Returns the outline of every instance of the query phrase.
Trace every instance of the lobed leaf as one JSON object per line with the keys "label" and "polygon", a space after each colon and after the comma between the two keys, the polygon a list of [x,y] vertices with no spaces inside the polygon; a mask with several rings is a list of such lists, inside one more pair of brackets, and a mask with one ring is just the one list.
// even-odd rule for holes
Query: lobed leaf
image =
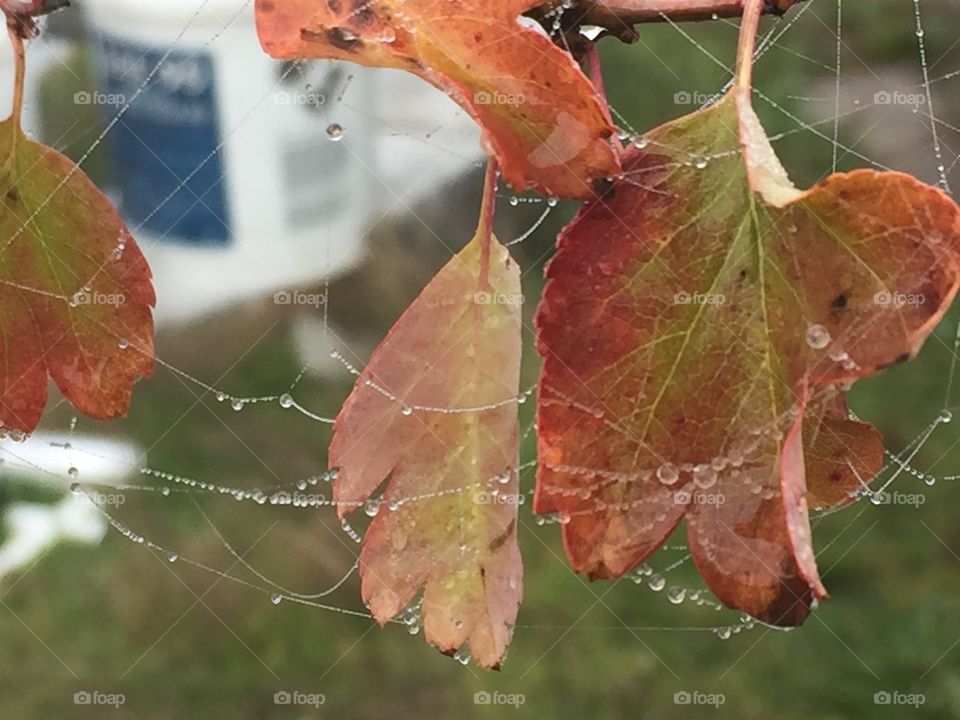
{"label": "lobed leaf", "polygon": [[749,89],[736,88],[716,105],[658,128],[646,136],[646,148],[631,148],[623,158],[624,173],[606,197],[587,204],[560,236],[537,317],[538,348],[543,357],[538,414],[539,458],[535,511],[562,513],[565,546],[573,566],[595,578],[618,577],[650,556],[684,517],[691,553],[706,583],[723,602],[770,623],[790,625],[802,622],[816,598],[826,597],[814,560],[807,506],[840,503],[880,466],[882,447],[874,429],[847,419],[835,387],[912,357],[957,291],[960,212],[947,195],[904,174],[863,170],[831,176],[806,192],[792,186],[749,104]]}
{"label": "lobed leaf", "polygon": [[26,137],[12,119],[0,122],[0,201],[4,205],[0,217],[0,424],[4,429],[28,432],[36,428],[46,401],[48,375],[77,410],[95,418],[114,418],[127,412],[134,381],[153,372],[152,309],[155,299],[149,267],[116,211],[90,180],[68,158]]}
{"label": "lobed leaf", "polygon": [[541,3],[531,0],[450,0],[440,3],[430,0],[256,0],[258,31],[262,46],[273,58],[339,58],[365,65],[398,68],[414,72],[453,97],[481,125],[491,152],[496,156],[506,181],[519,190],[530,188],[549,195],[567,197],[590,197],[592,180],[617,173],[618,161],[608,140],[614,132],[595,89],[568,53],[555,45],[544,34],[518,23],[518,16]]}
{"label": "lobed leaf", "polygon": [[[518,476],[518,421],[514,399],[518,392],[520,360],[520,279],[518,267],[486,227],[481,228],[471,242],[440,271],[398,321],[375,352],[336,419],[329,464],[338,469],[334,490],[341,516],[362,504],[376,514],[362,540],[360,567],[363,600],[381,625],[400,613],[423,587],[422,613],[426,640],[447,654],[467,643],[477,663],[497,668],[509,642],[522,591],[522,569],[517,537]],[[368,500],[384,482],[383,497]]]}

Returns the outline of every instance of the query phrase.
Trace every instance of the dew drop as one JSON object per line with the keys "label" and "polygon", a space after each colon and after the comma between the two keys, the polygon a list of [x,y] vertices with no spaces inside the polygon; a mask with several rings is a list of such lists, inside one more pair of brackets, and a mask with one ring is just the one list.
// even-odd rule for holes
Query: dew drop
{"label": "dew drop", "polygon": [[420,631],[420,626],[418,622],[414,621],[414,622],[407,624],[407,632],[411,635],[417,635]]}
{"label": "dew drop", "polygon": [[679,471],[675,464],[669,463],[665,463],[658,468],[656,474],[659,481],[665,485],[671,485],[677,482],[679,478]]}
{"label": "dew drop", "polygon": [[234,411],[241,411],[244,406],[244,402],[240,399],[235,399],[231,402],[231,406]]}
{"label": "dew drop", "polygon": [[125,338],[120,338],[118,345],[119,349],[124,350],[126,350],[129,346],[130,345],[129,341]]}
{"label": "dew drop", "polygon": [[272,604],[278,605],[283,601],[283,596],[279,593],[273,593],[270,599]]}
{"label": "dew drop", "polygon": [[69,477],[74,478],[78,477],[79,473],[78,467],[72,466],[70,468],[69,466],[67,473]]}
{"label": "dew drop", "polygon": [[221,391],[217,391],[215,397],[218,402],[223,402],[225,401],[227,397],[225,393]]}
{"label": "dew drop", "polygon": [[405,416],[409,416],[413,414],[413,409],[409,406],[405,404],[401,406],[401,414]]}
{"label": "dew drop", "polygon": [[168,561],[172,563],[177,561],[179,558],[178,554],[174,553],[170,552],[167,557]]}
{"label": "dew drop", "polygon": [[711,465],[705,464],[695,466],[693,473],[693,479],[695,484],[699,487],[705,489],[715,485],[717,478],[717,473]]}
{"label": "dew drop", "polygon": [[371,498],[367,500],[364,504],[364,511],[367,516],[373,518],[378,514],[380,507],[380,503],[378,499]]}
{"label": "dew drop", "polygon": [[291,408],[294,404],[294,399],[290,393],[283,393],[279,399],[279,403],[282,408]]}
{"label": "dew drop", "polygon": [[648,145],[648,140],[642,136],[638,136],[633,142],[634,147],[638,149],[645,149]]}
{"label": "dew drop", "polygon": [[666,584],[666,581],[664,577],[658,573],[654,573],[648,580],[648,587],[652,590],[656,592],[662,591]]}
{"label": "dew drop", "polygon": [[331,123],[326,130],[327,135],[330,140],[334,142],[338,142],[342,140],[344,134],[344,130],[342,126],[336,123]]}
{"label": "dew drop", "polygon": [[942,409],[938,417],[938,422],[943,424],[950,423],[953,418],[953,413],[948,409]]}
{"label": "dew drop", "polygon": [[715,630],[715,634],[722,640],[726,640],[730,638],[732,634],[732,629],[727,626],[723,626],[725,627],[720,627]]}
{"label": "dew drop", "polygon": [[698,156],[693,159],[693,165],[696,169],[701,170],[707,167],[709,162],[707,158],[703,156]]}
{"label": "dew drop", "polygon": [[825,348],[830,343],[831,337],[829,331],[823,325],[815,324],[808,327],[806,334],[806,342],[811,348],[819,350]]}
{"label": "dew drop", "polygon": [[686,595],[686,591],[684,588],[676,586],[672,586],[668,589],[667,594],[668,599],[672,604],[679,605],[684,601]]}

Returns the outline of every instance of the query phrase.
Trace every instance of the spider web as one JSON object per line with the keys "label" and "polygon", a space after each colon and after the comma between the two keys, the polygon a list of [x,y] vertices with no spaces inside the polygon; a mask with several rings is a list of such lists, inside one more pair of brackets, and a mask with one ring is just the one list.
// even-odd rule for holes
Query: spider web
{"label": "spider web", "polygon": [[[0,444],[5,476],[27,470],[59,488],[67,477],[77,495],[86,496],[116,534],[174,563],[184,564],[228,581],[277,605],[296,603],[327,612],[370,618],[357,597],[357,553],[367,519],[392,508],[374,500],[340,523],[341,542],[326,541],[341,555],[353,556],[321,587],[304,591],[274,579],[272,571],[257,566],[213,517],[220,502],[237,501],[250,513],[268,513],[270,507],[334,514],[329,484],[336,473],[324,469],[321,447],[325,446],[338,404],[314,406],[302,391],[311,379],[307,365],[266,392],[249,394],[227,382],[165,360],[161,352],[155,360],[164,371],[179,380],[189,400],[210,405],[216,413],[264,413],[263,423],[304,424],[316,441],[317,465],[298,478],[242,486],[213,471],[186,473],[182,469],[132,463],[125,481],[110,486],[108,491],[142,495],[159,514],[165,503],[179,498],[191,503],[227,556],[226,566],[193,557],[178,546],[176,535],[165,541],[124,519],[124,512],[98,501],[104,489],[84,479],[74,466],[79,455],[111,462],[75,440],[91,421],[48,412],[44,430],[61,430],[66,440],[48,443],[63,459],[39,465],[31,461],[25,447],[38,439],[21,438],[24,448],[10,441]],[[757,50],[759,80],[754,95],[775,147],[794,151],[800,144],[824,150],[822,171],[833,171],[848,163],[891,169],[866,138],[885,113],[904,123],[913,115],[927,126],[922,149],[909,169],[952,195],[950,180],[960,157],[952,148],[960,138],[960,129],[937,115],[941,94],[960,83],[960,69],[942,70],[939,62],[948,51],[928,47],[925,24],[931,22],[921,0],[913,0],[912,15],[900,21],[900,35],[910,34],[916,43],[917,75],[912,84],[871,71],[873,86],[863,81],[865,65],[849,43],[843,0],[808,0],[782,18],[765,23]],[[936,483],[960,480],[960,467],[942,460],[960,439],[950,422],[957,407],[954,389],[960,343],[960,324],[952,312],[924,350],[949,358],[947,375],[934,381],[941,391],[928,408],[927,420],[886,453],[886,466],[845,508],[811,512],[819,559],[850,547],[845,530],[862,515],[887,502],[900,487],[913,493],[932,493]],[[718,19],[711,29],[665,21],[660,27],[642,28],[638,45],[614,52],[630,52],[668,80],[651,84],[649,104],[664,113],[661,121],[710,104],[733,82],[730,55],[738,22]],[[724,640],[764,624],[723,607],[694,575],[686,546],[671,542],[626,578],[661,601],[676,606],[676,623],[654,626],[625,626],[629,632],[704,632]],[[515,194],[501,186],[497,222],[521,228],[503,239],[518,252],[532,244],[523,272],[539,268],[551,238],[539,231],[555,226],[563,206],[554,199]],[[564,516],[533,516],[530,501],[536,464],[531,445],[535,371],[527,367],[523,392],[500,403],[516,405],[524,420],[521,464],[517,468],[525,501],[519,505],[521,525],[541,543],[552,542]],[[703,67],[714,68],[718,81],[713,88],[684,88],[684,78],[645,51],[647,33],[671,34]],[[366,353],[340,336],[330,317],[338,302],[336,283],[325,281],[317,313],[334,362],[344,380],[359,377]],[[818,97],[780,96],[763,74],[763,58],[780,53],[816,69]],[[325,104],[316,121],[328,124],[331,142],[362,143],[349,124],[336,119],[343,106],[362,113],[348,82]],[[884,429],[900,410],[883,404],[882,381],[869,380],[852,397],[853,410]],[[644,145],[644,125],[619,108],[620,80],[607,76],[613,111],[623,141]],[[413,133],[388,126],[388,131],[439,152],[470,158],[473,151],[461,143],[439,146],[430,131]],[[794,35],[806,22],[831,39],[814,50],[790,45]],[[125,116],[124,106],[78,158],[82,168]],[[421,629],[417,602],[392,622],[415,634]],[[480,408],[411,406],[410,413],[476,412]],[[906,108],[883,102],[897,93],[921,98]],[[276,85],[298,81],[298,63],[291,63]],[[497,477],[460,487],[459,492],[496,486]],[[520,633],[540,627],[525,611],[517,628]],[[429,493],[393,501],[402,504],[429,502],[435,495]],[[163,67],[176,44],[153,67],[141,90]],[[925,466],[919,462],[932,443],[941,455]],[[565,7],[554,12],[553,34],[559,37]],[[462,239],[445,236],[444,251],[451,255]],[[373,387],[400,406],[405,402],[385,387]],[[911,382],[911,364],[895,372],[902,382]],[[151,413],[134,397],[131,414]],[[462,650],[455,658],[466,665],[470,657]],[[219,41],[222,30],[209,37],[211,46]],[[713,158],[708,153],[695,161],[709,163]],[[828,521],[834,515],[847,519],[839,524]],[[396,197],[393,204],[405,208],[404,198]],[[137,103],[139,91],[127,103]]]}

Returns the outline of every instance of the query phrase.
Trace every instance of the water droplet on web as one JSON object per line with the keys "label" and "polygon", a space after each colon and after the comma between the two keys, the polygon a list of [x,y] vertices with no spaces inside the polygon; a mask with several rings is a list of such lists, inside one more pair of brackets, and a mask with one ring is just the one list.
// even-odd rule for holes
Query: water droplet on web
{"label": "water droplet on web", "polygon": [[679,605],[684,601],[686,595],[686,591],[684,588],[676,586],[672,586],[668,589],[667,594],[668,599],[672,604]]}
{"label": "water droplet on web", "polygon": [[679,471],[675,464],[669,463],[665,463],[658,468],[656,474],[660,482],[665,485],[671,485],[677,482],[679,478]]}
{"label": "water droplet on web", "polygon": [[167,557],[168,561],[172,563],[177,561],[179,557],[176,553],[169,553]]}
{"label": "water droplet on web", "polygon": [[648,581],[648,587],[652,590],[656,592],[662,591],[665,586],[666,582],[664,577],[658,573],[654,573],[656,574],[651,575]]}
{"label": "water droplet on web", "polygon": [[633,142],[634,147],[638,149],[645,149],[648,145],[648,140],[642,136],[638,136]]}
{"label": "water droplet on web", "polygon": [[231,406],[234,411],[241,411],[244,406],[244,402],[240,399],[235,399],[231,401]]}
{"label": "water droplet on web", "polygon": [[709,161],[707,157],[702,156],[698,156],[693,159],[693,165],[696,169],[700,170],[705,169],[708,165]]}
{"label": "water droplet on web", "polygon": [[162,487],[160,490],[161,495],[166,497],[170,495],[170,488],[166,487]]}
{"label": "water droplet on web", "polygon": [[519,200],[520,199],[515,196],[511,196],[508,201],[510,206],[515,207],[519,206]]}
{"label": "water droplet on web", "polygon": [[291,408],[294,404],[294,400],[291,394],[287,393],[283,393],[279,399],[279,403],[282,408]]}
{"label": "water droplet on web", "polygon": [[380,507],[380,503],[378,499],[371,498],[367,500],[364,504],[364,511],[367,516],[373,518],[378,514]]}
{"label": "water droplet on web", "polygon": [[126,338],[120,338],[118,345],[119,349],[124,350],[128,348],[130,343],[129,342]]}
{"label": "water droplet on web", "polygon": [[420,630],[420,626],[418,622],[415,621],[407,625],[407,630],[410,635],[417,635]]}
{"label": "water droplet on web", "polygon": [[509,471],[505,471],[495,476],[495,481],[500,484],[504,485],[508,484],[511,478],[511,474]]}
{"label": "water droplet on web", "polygon": [[808,327],[806,333],[806,341],[809,347],[819,350],[825,348],[830,343],[831,337],[829,332],[823,325],[817,324],[813,324]]}
{"label": "water droplet on web", "polygon": [[397,500],[390,500],[388,503],[388,509],[391,511],[397,511],[401,507],[401,503]]}
{"label": "water droplet on web", "polygon": [[942,409],[938,417],[938,422],[943,424],[950,423],[953,418],[953,413],[948,409]]}
{"label": "water droplet on web", "polygon": [[72,483],[70,486],[70,490],[75,493],[76,493],[80,492],[81,487],[79,483]]}
{"label": "water droplet on web", "polygon": [[227,397],[225,393],[221,391],[217,391],[215,397],[218,402],[223,402],[225,401]]}
{"label": "water droplet on web", "polygon": [[467,665],[470,660],[470,654],[468,650],[464,648],[459,648],[454,655],[454,659],[462,665]]}
{"label": "water droplet on web", "polygon": [[695,484],[699,487],[705,489],[715,485],[717,478],[717,473],[711,465],[703,464],[695,466],[693,473],[693,479]]}
{"label": "water droplet on web", "polygon": [[329,139],[334,142],[338,142],[343,139],[344,130],[340,124],[333,123],[327,126],[326,132]]}
{"label": "water droplet on web", "polygon": [[278,605],[282,602],[283,598],[282,594],[277,593],[273,593],[270,599],[272,604]]}
{"label": "water droplet on web", "polygon": [[549,197],[547,200],[547,205],[552,208],[557,206],[558,202],[558,199],[554,197]]}
{"label": "water droplet on web", "polygon": [[732,634],[732,629],[727,626],[715,628],[715,634],[722,640],[726,640],[730,638]]}
{"label": "water droplet on web", "polygon": [[409,406],[405,404],[401,406],[401,414],[405,416],[409,416],[413,414],[413,409]]}
{"label": "water droplet on web", "polygon": [[70,468],[69,466],[67,473],[69,477],[74,478],[78,477],[79,473],[78,467],[72,466]]}
{"label": "water droplet on web", "polygon": [[307,486],[307,484],[306,480],[300,480],[296,482],[296,488],[301,491],[302,491],[306,490]]}
{"label": "water droplet on web", "polygon": [[934,476],[930,475],[926,475],[924,478],[924,483],[928,486],[934,486],[936,482],[936,478]]}

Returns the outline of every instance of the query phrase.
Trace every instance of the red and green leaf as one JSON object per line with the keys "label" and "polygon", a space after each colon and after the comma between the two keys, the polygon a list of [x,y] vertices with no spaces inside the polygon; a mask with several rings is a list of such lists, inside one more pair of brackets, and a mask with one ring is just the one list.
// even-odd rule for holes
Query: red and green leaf
{"label": "red and green leaf", "polygon": [[[539,352],[544,356],[538,413],[539,461],[535,511],[562,513],[564,543],[573,566],[595,578],[620,576],[648,557],[685,517],[691,553],[707,584],[723,602],[768,622],[787,625],[802,622],[814,599],[826,596],[815,564],[808,515],[808,491],[816,505],[841,502],[856,475],[876,471],[882,457],[876,432],[823,406],[807,412],[810,398],[830,386],[855,380],[914,355],[957,291],[960,211],[945,194],[902,173],[863,171],[834,175],[803,193],[791,185],[749,103],[749,73],[741,70],[739,85],[714,106],[652,130],[643,149],[633,148],[623,157],[624,175],[604,198],[588,203],[560,236],[537,317]],[[924,298],[920,303],[883,302],[900,293]]]}
{"label": "red and green leaf", "polygon": [[531,188],[552,196],[589,197],[592,180],[618,172],[617,158],[608,140],[613,131],[596,91],[568,52],[554,45],[546,36],[518,22],[518,16],[541,3],[531,0],[447,0],[441,3],[430,0],[257,0],[258,34],[266,52],[276,58],[333,58],[379,67],[394,67],[414,72],[450,95],[478,121],[507,181],[517,189]]}
{"label": "red and green leaf", "polygon": [[[510,638],[522,591],[522,568],[517,539],[518,476],[518,420],[516,410],[521,351],[519,268],[493,235],[486,215],[473,239],[434,277],[376,350],[336,420],[329,465],[338,469],[334,489],[341,516],[368,500],[384,484],[383,496],[371,501],[378,510],[363,538],[360,557],[363,600],[381,625],[400,613],[423,587],[422,615],[426,640],[447,654],[467,643],[475,660],[484,667],[498,667]],[[484,204],[492,207],[492,184]]]}
{"label": "red and green leaf", "polygon": [[13,118],[0,123],[0,189],[3,207],[0,216],[0,423],[4,429],[28,432],[37,426],[46,401],[48,375],[79,411],[96,418],[114,418],[127,412],[134,381],[151,374],[153,365],[152,310],[155,300],[150,271],[138,247],[109,201],[68,158],[26,137]]}

